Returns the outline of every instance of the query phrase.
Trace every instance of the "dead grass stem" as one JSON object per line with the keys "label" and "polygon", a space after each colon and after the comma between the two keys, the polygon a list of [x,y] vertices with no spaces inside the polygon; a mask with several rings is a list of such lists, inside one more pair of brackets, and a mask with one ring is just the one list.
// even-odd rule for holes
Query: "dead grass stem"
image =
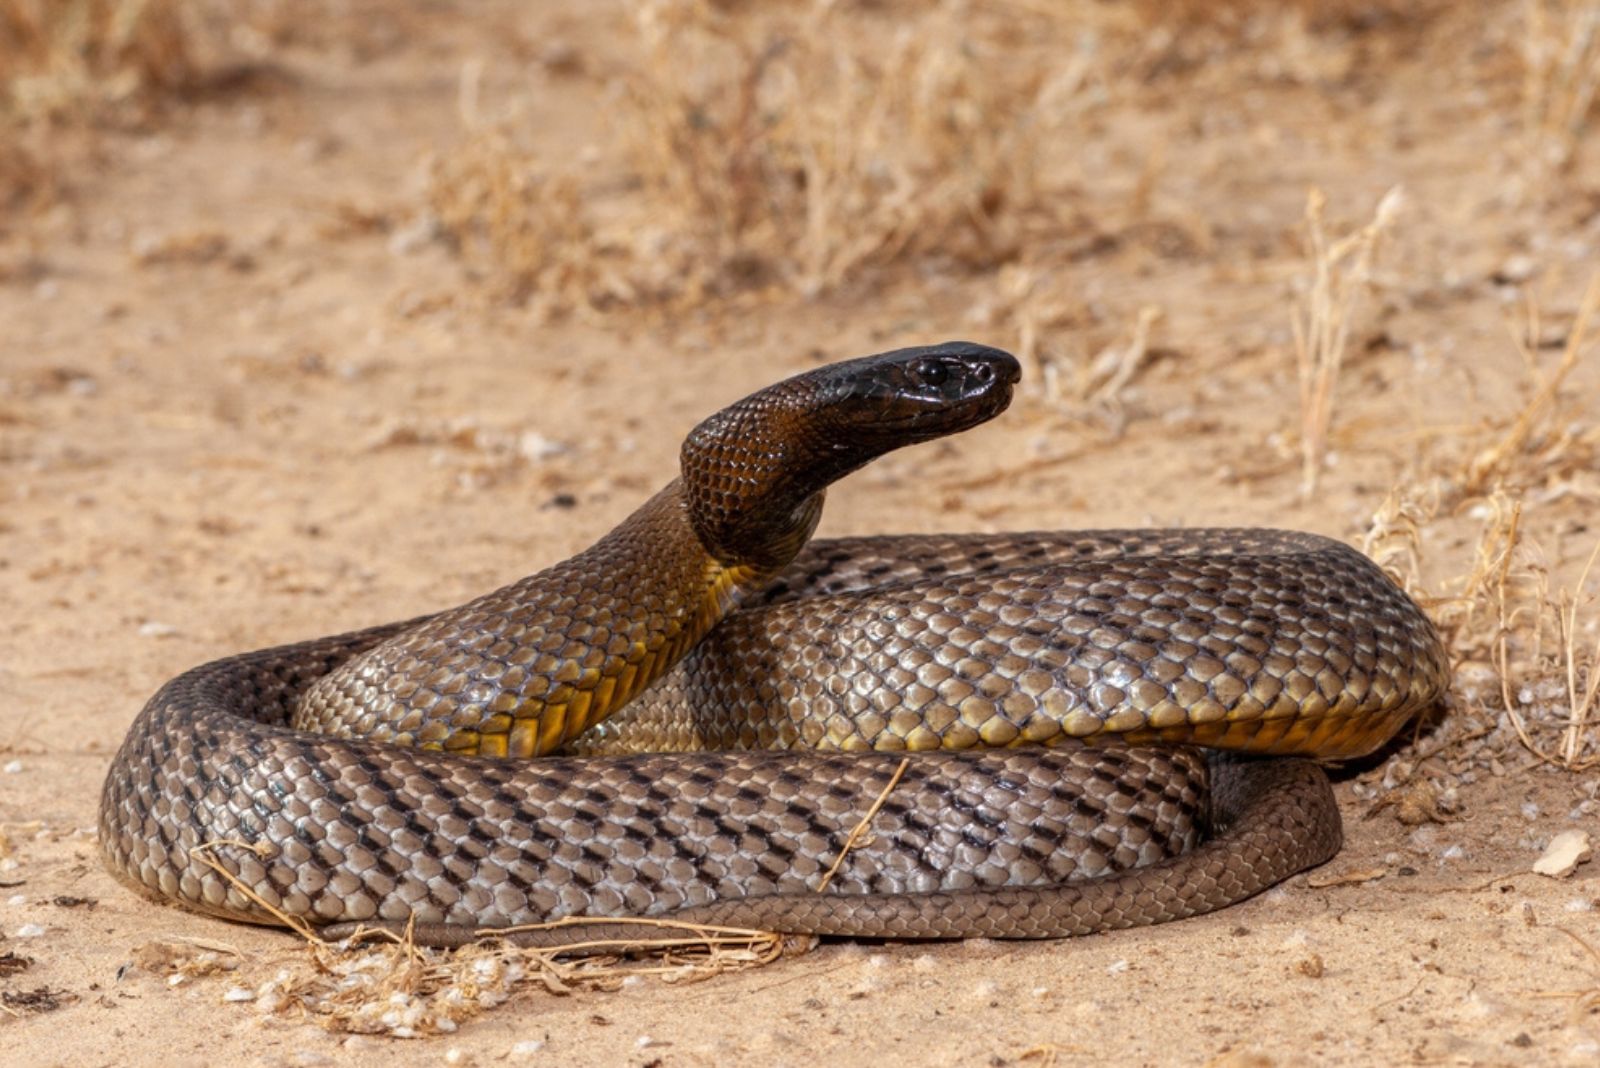
{"label": "dead grass stem", "polygon": [[1569,448],[1584,435],[1577,433],[1569,420],[1558,419],[1557,402],[1560,390],[1588,348],[1590,326],[1600,308],[1600,273],[1589,283],[1570,328],[1558,364],[1548,375],[1540,372],[1532,346],[1537,338],[1538,309],[1530,309],[1532,332],[1512,331],[1513,340],[1536,387],[1503,431],[1470,458],[1456,489],[1462,499],[1475,498],[1493,486],[1515,481],[1525,486],[1536,484],[1549,470],[1570,466]]}
{"label": "dead grass stem", "polygon": [[1326,196],[1314,187],[1308,195],[1305,219],[1312,279],[1297,304],[1292,320],[1299,388],[1302,471],[1301,494],[1308,499],[1315,489],[1326,458],[1336,389],[1358,300],[1370,283],[1379,241],[1398,213],[1403,201],[1400,187],[1393,188],[1380,199],[1371,222],[1350,235],[1334,240],[1328,238],[1324,218]]}
{"label": "dead grass stem", "polygon": [[1522,106],[1527,155],[1540,175],[1571,171],[1590,125],[1600,87],[1600,8],[1590,0],[1526,0],[1519,42],[1522,64]]}
{"label": "dead grass stem", "polygon": [[818,894],[824,892],[849,854],[868,834],[872,821],[904,774],[910,763],[910,759],[906,758],[901,760],[883,789],[862,817],[849,833],[837,856],[824,874],[815,889]]}
{"label": "dead grass stem", "polygon": [[[1518,630],[1515,614],[1502,595],[1500,610],[1502,621],[1494,652],[1503,705],[1522,744],[1542,762],[1579,773],[1600,765],[1600,736],[1591,738],[1600,692],[1600,614],[1595,613],[1596,596],[1584,593],[1600,551],[1598,542],[1571,590],[1564,588],[1551,595],[1546,573],[1538,572],[1538,596],[1531,609],[1538,614],[1533,623],[1533,651],[1525,660],[1520,684],[1513,684],[1519,673],[1510,653],[1510,636]],[[1534,737],[1539,728],[1559,731],[1560,738],[1553,750]],[[1546,632],[1553,631],[1554,652],[1547,657],[1540,652]],[[1555,695],[1543,684],[1553,676],[1558,682]],[[1594,632],[1593,645],[1585,644],[1584,630]],[[1529,719],[1531,709],[1545,712],[1536,722]]]}

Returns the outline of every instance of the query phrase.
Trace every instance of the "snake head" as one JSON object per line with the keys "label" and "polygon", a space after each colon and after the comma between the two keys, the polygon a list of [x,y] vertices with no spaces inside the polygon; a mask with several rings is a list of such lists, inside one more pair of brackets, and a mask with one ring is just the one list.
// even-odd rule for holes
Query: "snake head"
{"label": "snake head", "polygon": [[818,430],[835,438],[834,446],[846,451],[881,446],[883,451],[969,429],[996,416],[1008,406],[1022,371],[1017,359],[1004,351],[968,342],[949,342],[939,345],[904,349],[833,365],[814,372],[819,381],[816,402]]}
{"label": "snake head", "polygon": [[969,429],[994,417],[1007,407],[1022,371],[1016,359],[1003,351],[968,342],[950,342],[938,345],[903,349],[820,367],[765,388],[706,419],[689,434],[681,453],[684,494],[692,523],[705,548],[720,561],[773,568],[785,565],[809,536],[819,516],[823,490],[834,481],[890,450]]}

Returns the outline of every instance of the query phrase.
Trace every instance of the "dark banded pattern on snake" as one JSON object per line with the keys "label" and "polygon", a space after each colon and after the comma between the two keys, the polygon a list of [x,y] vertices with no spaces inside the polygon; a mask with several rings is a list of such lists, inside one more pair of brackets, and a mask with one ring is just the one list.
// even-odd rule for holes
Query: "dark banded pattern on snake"
{"label": "dark banded pattern on snake", "polygon": [[[872,844],[851,853],[825,895],[814,884],[899,763],[895,754],[756,751],[513,762],[318,735],[287,726],[312,694],[383,647],[416,650],[415,635],[482,634],[483,610],[470,607],[436,617],[220,661],[177,677],[147,704],[107,776],[101,838],[112,870],[144,892],[214,914],[264,923],[272,919],[193,855],[201,842],[245,841],[259,848],[218,847],[215,855],[268,902],[315,925],[417,919],[424,941],[454,942],[474,930],[569,916],[664,916],[823,933],[920,937],[1045,937],[1159,921],[1223,906],[1331,856],[1339,844],[1338,815],[1322,772],[1301,760],[1208,760],[1191,751],[1117,745],[917,754],[874,822]],[[605,720],[598,731],[627,746],[710,740],[744,746],[805,741],[860,747],[868,733],[837,721],[854,702],[883,748],[928,744],[871,701],[871,693],[915,694],[895,670],[929,674],[937,744],[964,744],[992,720],[936,698],[952,679],[1004,710],[995,677],[1024,693],[1029,671],[1050,676],[1040,693],[1077,692],[1078,673],[1127,663],[1128,643],[1154,652],[1137,663],[1202,664],[1223,693],[1261,693],[1247,661],[1291,691],[1294,672],[1312,681],[1311,704],[1345,705],[1352,729],[1268,728],[1273,751],[1365,751],[1443,689],[1444,657],[1426,620],[1369,562],[1338,544],[1297,534],[1178,532],[846,540],[814,543],[786,570],[770,555],[734,598],[747,603],[641,699],[632,721]],[[941,607],[1008,615],[1007,632],[936,621],[910,635],[882,630],[885,602],[898,600],[908,620]],[[1262,714],[1204,719],[1257,726],[1221,730],[1224,742],[1264,738],[1262,724],[1300,723],[1299,713],[1262,701]],[[1221,634],[1239,644],[1232,660],[1205,643]],[[818,733],[794,714],[802,704],[821,714]],[[864,696],[850,686],[865,666],[876,680]],[[1025,734],[1033,717],[1010,708],[1010,725]],[[1048,587],[1039,599],[1016,596],[1031,583]],[[1027,617],[1046,618],[1048,634],[1029,631]],[[1169,641],[1147,631],[1165,618]],[[423,673],[448,689],[452,675]]]}

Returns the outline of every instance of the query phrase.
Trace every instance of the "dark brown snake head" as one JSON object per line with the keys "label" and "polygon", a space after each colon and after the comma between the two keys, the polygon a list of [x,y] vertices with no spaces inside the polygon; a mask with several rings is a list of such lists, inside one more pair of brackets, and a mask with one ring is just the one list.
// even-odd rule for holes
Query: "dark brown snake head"
{"label": "dark brown snake head", "polygon": [[693,525],[706,550],[723,563],[775,568],[787,563],[808,538],[820,514],[823,490],[832,482],[893,449],[969,429],[993,418],[1008,406],[1022,370],[1015,357],[1000,350],[964,341],[904,349],[825,366],[793,377],[754,394],[706,419],[688,435],[681,452],[683,483]]}

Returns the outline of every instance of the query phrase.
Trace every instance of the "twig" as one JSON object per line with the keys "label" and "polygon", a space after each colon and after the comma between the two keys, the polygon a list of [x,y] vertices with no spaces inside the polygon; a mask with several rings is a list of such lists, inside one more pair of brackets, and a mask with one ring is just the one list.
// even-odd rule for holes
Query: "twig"
{"label": "twig", "polygon": [[865,814],[849,834],[837,857],[824,875],[816,888],[817,893],[824,892],[850,851],[856,847],[860,839],[865,836],[871,822],[886,801],[888,796],[900,780],[910,762],[910,758],[903,758],[881,792]]}
{"label": "twig", "polygon": [[264,899],[234,873],[226,868],[214,855],[216,849],[223,846],[233,846],[248,850],[260,857],[264,856],[264,846],[235,839],[220,839],[200,843],[189,850],[190,856],[198,859],[220,875],[244,896],[275,918],[283,925],[293,930],[309,942],[319,945],[323,942],[303,919],[285,912]]}

